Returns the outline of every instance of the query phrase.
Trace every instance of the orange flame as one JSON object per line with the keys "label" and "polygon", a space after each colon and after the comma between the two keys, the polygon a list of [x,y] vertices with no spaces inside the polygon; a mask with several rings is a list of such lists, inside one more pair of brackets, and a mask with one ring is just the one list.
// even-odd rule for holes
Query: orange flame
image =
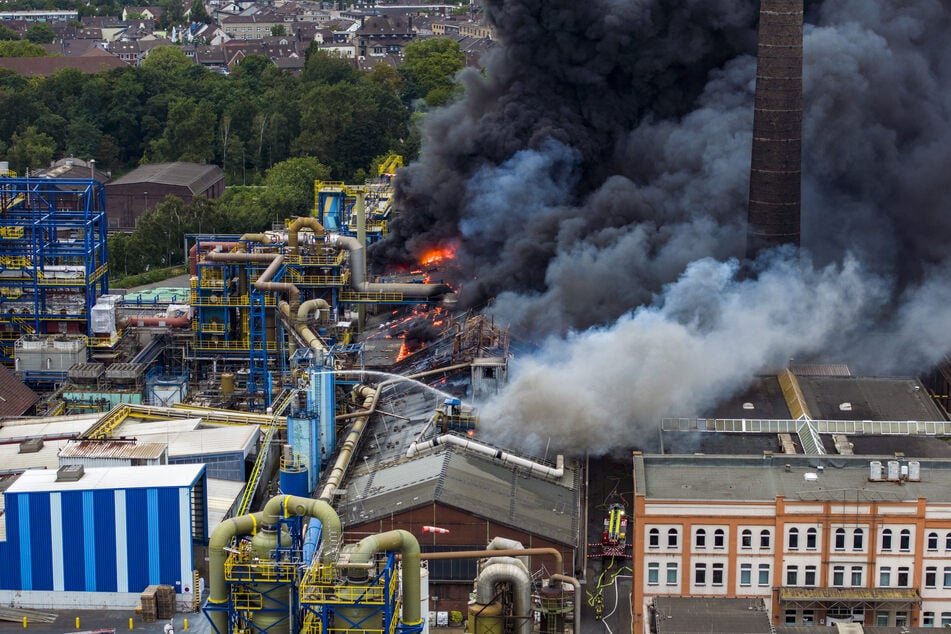
{"label": "orange flame", "polygon": [[420,264],[424,266],[432,266],[437,265],[445,260],[450,260],[454,258],[456,253],[456,247],[452,245],[446,245],[432,248],[423,253],[420,259]]}
{"label": "orange flame", "polygon": [[409,356],[409,352],[406,345],[405,340],[401,346],[396,358],[396,362],[402,361],[404,359]]}

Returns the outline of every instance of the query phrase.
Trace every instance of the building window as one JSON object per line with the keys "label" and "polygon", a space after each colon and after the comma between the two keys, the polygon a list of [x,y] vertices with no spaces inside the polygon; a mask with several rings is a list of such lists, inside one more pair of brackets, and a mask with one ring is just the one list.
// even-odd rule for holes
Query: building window
{"label": "building window", "polygon": [[903,628],[907,627],[908,621],[908,616],[907,612],[903,611],[897,611],[895,614],[895,627]]}
{"label": "building window", "polygon": [[805,567],[805,574],[804,585],[813,587],[816,586],[816,581],[817,569],[815,565],[809,565]]}
{"label": "building window", "polygon": [[937,568],[934,566],[930,566],[926,568],[925,575],[925,584],[924,584],[926,588],[935,588],[936,584]]}
{"label": "building window", "polygon": [[817,530],[814,528],[808,528],[806,535],[806,548],[809,550],[817,550]]}
{"label": "building window", "polygon": [[740,586],[744,587],[748,587],[752,585],[751,579],[752,573],[752,564],[748,563],[743,563],[740,567]]}
{"label": "building window", "polygon": [[649,531],[648,547],[653,548],[659,548],[659,530],[656,528],[651,528]]}
{"label": "building window", "polygon": [[724,564],[720,563],[714,563],[712,566],[712,584],[715,586],[723,586],[724,582]]}
{"label": "building window", "polygon": [[911,533],[909,529],[902,529],[900,532],[899,544],[899,548],[901,552],[906,552],[910,551],[910,539]]}
{"label": "building window", "polygon": [[760,548],[766,549],[770,548],[770,544],[771,536],[769,530],[762,530],[760,534]]}
{"label": "building window", "polygon": [[798,566],[791,565],[787,567],[786,580],[786,585],[791,586],[796,586],[798,583]]}
{"label": "building window", "polygon": [[722,529],[716,529],[714,532],[714,548],[721,549],[725,548],[725,531]]}
{"label": "building window", "polygon": [[763,587],[769,586],[770,567],[769,564],[765,564],[761,563],[758,567],[758,586]]}
{"label": "building window", "polygon": [[695,585],[706,585],[706,563],[696,563],[695,566],[695,580],[694,578]]}
{"label": "building window", "polygon": [[670,548],[677,548],[678,544],[678,530],[674,528],[668,529],[667,540],[667,546]]}
{"label": "building window", "polygon": [[706,530],[701,528],[697,530],[695,536],[695,547],[698,549],[702,549],[706,547]]}
{"label": "building window", "polygon": [[946,537],[945,549],[947,550],[951,550],[951,532],[949,532]]}
{"label": "building window", "polygon": [[881,551],[888,551],[892,550],[892,530],[887,528],[882,531],[882,542]]}
{"label": "building window", "polygon": [[889,587],[891,582],[890,583],[890,578],[891,568],[887,566],[880,567],[879,587]]}
{"label": "building window", "polygon": [[942,627],[946,626],[951,625],[951,612],[941,612],[941,625]]}
{"label": "building window", "polygon": [[935,531],[928,534],[927,541],[927,549],[930,551],[938,551],[938,535]]}
{"label": "building window", "polygon": [[797,611],[794,609],[787,609],[785,612],[785,625],[790,626],[795,626],[797,623]]}
{"label": "building window", "polygon": [[943,567],[943,588],[951,588],[951,567]]}
{"label": "building window", "polygon": [[840,587],[844,586],[844,577],[845,567],[840,565],[833,567],[833,580],[832,585],[836,587]]}
{"label": "building window", "polygon": [[647,579],[648,585],[654,586],[659,584],[659,563],[655,562],[650,562],[647,567],[648,573],[648,577]]}
{"label": "building window", "polygon": [[889,622],[889,612],[877,611],[876,614],[876,625],[879,627],[887,627]]}
{"label": "building window", "polygon": [[864,530],[860,528],[853,530],[853,550],[862,550],[864,547]]}
{"label": "building window", "polygon": [[834,549],[837,551],[841,551],[845,549],[845,536],[846,532],[844,528],[839,528],[835,530],[834,537]]}
{"label": "building window", "polygon": [[802,624],[805,626],[810,626],[814,625],[814,610],[802,610]]}
{"label": "building window", "polygon": [[749,529],[744,529],[741,534],[741,548],[748,549],[752,548],[752,531]]}
{"label": "building window", "polygon": [[678,564],[675,562],[668,562],[666,566],[666,585],[671,586],[677,585],[678,581]]}
{"label": "building window", "polygon": [[863,571],[862,566],[852,566],[851,571],[851,587],[859,587],[863,586]]}
{"label": "building window", "polygon": [[909,567],[898,567],[897,582],[898,587],[909,587]]}
{"label": "building window", "polygon": [[787,546],[788,550],[798,550],[799,546],[799,529],[794,527],[789,530],[787,541]]}
{"label": "building window", "polygon": [[934,612],[927,611],[922,613],[922,627],[934,627]]}

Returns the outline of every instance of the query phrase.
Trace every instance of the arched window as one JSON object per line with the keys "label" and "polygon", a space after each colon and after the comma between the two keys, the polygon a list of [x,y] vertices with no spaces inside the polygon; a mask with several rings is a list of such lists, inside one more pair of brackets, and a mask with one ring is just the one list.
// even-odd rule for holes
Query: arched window
{"label": "arched window", "polygon": [[864,529],[858,528],[853,531],[853,550],[862,550],[864,547]]}
{"label": "arched window", "polygon": [[715,529],[714,534],[714,548],[721,549],[725,547],[725,531],[722,529]]}
{"label": "arched window", "polygon": [[845,550],[845,536],[846,532],[844,528],[836,528],[834,535],[834,550]]}
{"label": "arched window", "polygon": [[892,541],[893,533],[891,529],[885,528],[882,532],[882,544],[881,549],[884,551],[888,551],[892,550]]}
{"label": "arched window", "polygon": [[769,548],[770,544],[771,536],[769,530],[762,530],[760,534],[760,548]]}
{"label": "arched window", "polygon": [[667,537],[667,546],[670,548],[676,548],[678,545],[678,531],[675,527],[668,530]]}
{"label": "arched window", "polygon": [[906,552],[910,550],[910,539],[911,533],[909,529],[902,529],[900,532],[900,540],[899,547],[900,551]]}
{"label": "arched window", "polygon": [[809,550],[813,550],[817,549],[817,532],[816,528],[808,528],[806,535],[806,548]]}
{"label": "arched window", "polygon": [[787,548],[790,550],[798,550],[799,546],[799,528],[793,527],[789,529],[787,540]]}
{"label": "arched window", "polygon": [[655,528],[651,528],[648,533],[649,537],[648,543],[649,547],[654,548],[659,548],[659,529]]}
{"label": "arched window", "polygon": [[695,547],[699,549],[706,548],[706,533],[705,529],[701,528],[696,530],[695,537]]}
{"label": "arched window", "polygon": [[932,532],[928,534],[927,541],[927,549],[930,551],[934,551],[938,550],[938,546],[939,538],[937,532]]}
{"label": "arched window", "polygon": [[741,547],[747,549],[752,548],[752,531],[749,529],[744,529],[741,533]]}

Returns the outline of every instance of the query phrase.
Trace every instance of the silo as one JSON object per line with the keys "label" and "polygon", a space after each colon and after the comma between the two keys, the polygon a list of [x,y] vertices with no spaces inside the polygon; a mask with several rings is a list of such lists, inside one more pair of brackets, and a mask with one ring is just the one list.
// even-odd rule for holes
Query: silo
{"label": "silo", "polygon": [[468,606],[470,629],[476,634],[504,634],[504,620],[502,612],[502,604],[498,602],[487,604],[472,603]]}
{"label": "silo", "polygon": [[[252,621],[257,631],[266,631],[270,634],[286,634],[289,630],[288,615],[289,617],[288,602],[295,589],[292,584],[266,583],[254,583],[251,588],[261,594],[261,608],[253,612]],[[274,527],[264,527],[252,537],[251,543],[255,561],[259,562],[265,566],[270,563],[274,563],[274,556],[278,545],[278,537],[280,533],[280,546],[285,547],[290,545],[291,539],[286,530],[279,530]]]}

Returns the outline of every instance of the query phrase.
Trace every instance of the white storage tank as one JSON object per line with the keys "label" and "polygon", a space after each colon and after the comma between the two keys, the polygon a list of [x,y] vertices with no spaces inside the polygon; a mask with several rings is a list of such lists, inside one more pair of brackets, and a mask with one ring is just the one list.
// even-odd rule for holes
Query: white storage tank
{"label": "white storage tank", "polygon": [[920,472],[920,462],[916,460],[913,460],[908,462],[908,479],[911,481],[920,481],[921,477]]}
{"label": "white storage tank", "polygon": [[890,460],[887,464],[887,479],[890,481],[898,481],[900,478],[900,465],[899,461],[895,460]]}
{"label": "white storage tank", "polygon": [[878,460],[872,460],[869,465],[869,480],[874,481],[881,481],[883,476],[883,469],[882,462]]}

